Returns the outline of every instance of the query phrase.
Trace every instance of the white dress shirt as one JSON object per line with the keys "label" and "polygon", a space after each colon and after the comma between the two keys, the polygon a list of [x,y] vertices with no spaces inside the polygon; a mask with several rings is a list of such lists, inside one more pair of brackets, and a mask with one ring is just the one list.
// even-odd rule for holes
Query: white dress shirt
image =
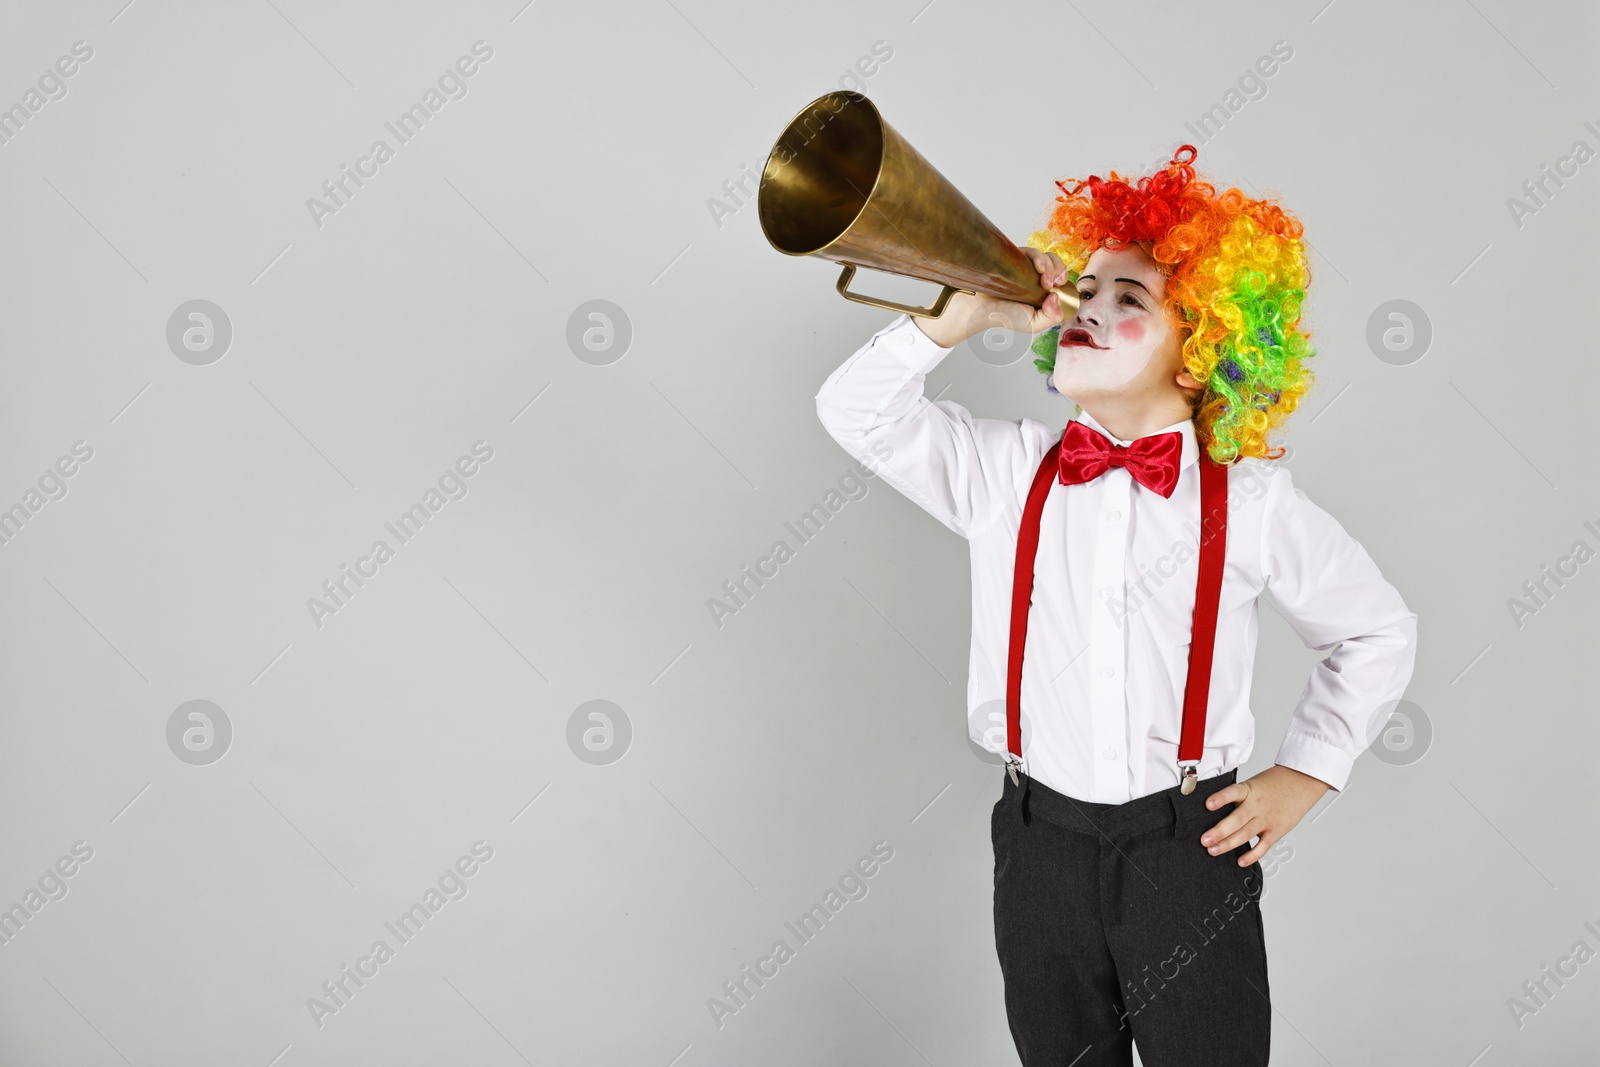
{"label": "white dress shirt", "polygon": [[[1180,478],[1169,499],[1144,488],[1121,465],[1086,483],[1053,486],[1043,507],[1021,687],[1025,771],[1041,783],[1076,800],[1118,804],[1180,783],[1177,759],[1198,566],[1199,514],[1198,444],[1192,420],[1155,430],[1183,435]],[[1259,598],[1265,588],[1307,646],[1329,653],[1311,672],[1274,761],[1340,789],[1412,677],[1417,619],[1358,542],[1292,483],[1289,470],[1273,462],[1248,457],[1228,468],[1229,517],[1200,780],[1237,768],[1252,755],[1255,721],[1249,706]],[[1031,480],[1060,431],[1036,421],[975,418],[954,401],[928,402],[923,379],[948,353],[901,314],[832,373],[815,396],[819,418],[834,439],[870,469],[971,544],[972,639],[967,694],[970,735],[996,754],[1006,752],[1005,701],[1013,572],[1021,514]],[[1084,411],[1076,418],[1123,445]]]}

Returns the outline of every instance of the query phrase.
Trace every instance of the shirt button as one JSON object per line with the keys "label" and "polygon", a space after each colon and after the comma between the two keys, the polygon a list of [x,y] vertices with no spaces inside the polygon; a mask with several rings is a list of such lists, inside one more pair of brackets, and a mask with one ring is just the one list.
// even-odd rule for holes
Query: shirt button
{"label": "shirt button", "polygon": [[1107,516],[1108,521],[1119,521],[1121,517],[1120,511],[1110,511]]}
{"label": "shirt button", "polygon": [[1102,677],[1110,677],[1115,673],[1115,669],[1111,667],[1105,667],[1101,669],[1100,673]]}
{"label": "shirt button", "polygon": [[1108,761],[1115,760],[1117,756],[1117,750],[1112,747],[1107,747],[1103,753],[1103,758]]}
{"label": "shirt button", "polygon": [[1110,598],[1113,594],[1114,591],[1112,586],[1107,585],[1101,588],[1100,592],[1103,598]]}

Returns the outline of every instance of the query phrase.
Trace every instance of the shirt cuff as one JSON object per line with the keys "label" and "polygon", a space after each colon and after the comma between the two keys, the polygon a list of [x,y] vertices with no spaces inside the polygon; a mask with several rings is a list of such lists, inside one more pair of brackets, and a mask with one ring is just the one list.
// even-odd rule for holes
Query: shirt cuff
{"label": "shirt cuff", "polygon": [[1319,779],[1336,791],[1342,791],[1352,771],[1354,760],[1349,754],[1336,746],[1306,734],[1290,732],[1286,734],[1275,759],[1275,763]]}
{"label": "shirt cuff", "polygon": [[903,313],[875,336],[883,346],[900,362],[915,374],[926,374],[954,349],[939,346],[918,327],[912,316]]}

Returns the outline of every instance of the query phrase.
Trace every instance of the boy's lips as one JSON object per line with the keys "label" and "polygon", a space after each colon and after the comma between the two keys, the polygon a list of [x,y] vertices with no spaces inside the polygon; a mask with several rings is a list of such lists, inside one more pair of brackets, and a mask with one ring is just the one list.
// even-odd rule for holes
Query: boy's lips
{"label": "boy's lips", "polygon": [[1096,344],[1088,331],[1080,328],[1075,328],[1061,332],[1059,347],[1082,346],[1103,350],[1105,346]]}

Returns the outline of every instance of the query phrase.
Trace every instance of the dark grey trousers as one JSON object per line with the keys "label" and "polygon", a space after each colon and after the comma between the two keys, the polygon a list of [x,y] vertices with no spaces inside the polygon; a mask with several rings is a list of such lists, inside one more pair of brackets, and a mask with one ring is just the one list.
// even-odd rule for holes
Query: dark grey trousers
{"label": "dark grey trousers", "polygon": [[1236,781],[1236,769],[1200,782],[1188,797],[1175,787],[1118,805],[1077,801],[1023,776],[1018,786],[1004,773],[1003,795],[992,811],[995,934],[1009,1024],[1023,1067],[1131,1067],[1135,1039],[1143,1067],[1251,1067],[1268,1064],[1271,1015],[1260,898],[1263,880],[1260,864],[1237,866],[1250,844],[1212,856],[1198,839],[1237,805],[1205,810],[1206,796]]}

